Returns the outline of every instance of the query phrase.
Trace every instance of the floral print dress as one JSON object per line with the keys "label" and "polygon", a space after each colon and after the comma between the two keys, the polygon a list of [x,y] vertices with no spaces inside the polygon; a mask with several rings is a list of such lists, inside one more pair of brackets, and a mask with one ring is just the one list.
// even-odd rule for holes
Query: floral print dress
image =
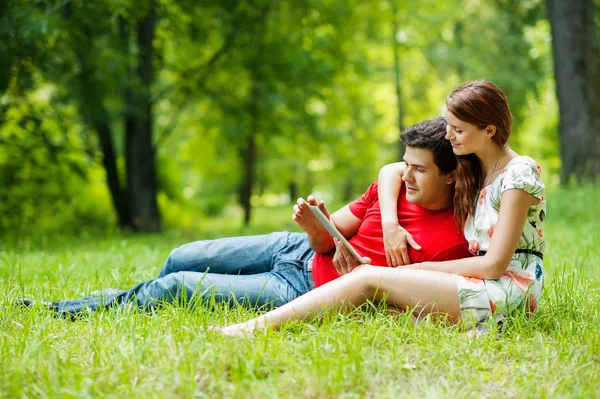
{"label": "floral print dress", "polygon": [[485,331],[490,324],[503,322],[506,316],[517,310],[524,311],[530,316],[535,312],[542,292],[543,280],[542,258],[539,254],[543,254],[546,244],[543,234],[546,208],[545,186],[540,177],[541,168],[532,158],[520,156],[511,160],[492,183],[482,189],[478,195],[474,216],[468,219],[465,226],[465,236],[469,244],[469,251],[475,255],[488,250],[498,219],[502,192],[511,189],[520,189],[539,199],[539,203],[530,207],[517,249],[503,276],[496,280],[485,280],[457,275],[457,281],[462,320],[468,328],[475,328],[479,331]]}

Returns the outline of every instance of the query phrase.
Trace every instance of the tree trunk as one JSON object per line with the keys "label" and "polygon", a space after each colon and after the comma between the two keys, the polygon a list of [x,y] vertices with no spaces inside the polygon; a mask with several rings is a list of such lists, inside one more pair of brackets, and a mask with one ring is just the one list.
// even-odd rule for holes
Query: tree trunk
{"label": "tree trunk", "polygon": [[244,170],[244,174],[241,187],[240,196],[241,203],[244,210],[244,225],[249,225],[251,218],[252,205],[251,204],[251,198],[254,184],[256,161],[256,145],[255,132],[251,131],[248,135],[246,145],[242,154]]}
{"label": "tree trunk", "polygon": [[[464,21],[457,21],[454,27],[454,35],[457,49],[461,49],[465,46],[463,37]],[[464,64],[461,58],[457,63],[457,74],[460,82],[464,82],[466,74]]]}
{"label": "tree trunk", "polygon": [[[117,158],[114,147],[112,130],[109,121],[109,113],[103,102],[105,94],[102,85],[95,77],[95,68],[89,52],[93,50],[92,42],[93,38],[87,27],[74,24],[70,27],[73,31],[72,36],[73,49],[80,67],[79,77],[79,90],[76,94],[79,98],[79,113],[87,125],[96,132],[102,154],[102,163],[106,173],[107,182],[112,202],[118,218],[119,227],[123,228],[132,227],[131,216],[129,212],[126,195],[118,174],[117,163]],[[70,23],[73,17],[70,3],[62,10],[66,19]]]}
{"label": "tree trunk", "polygon": [[242,151],[242,157],[244,170],[240,190],[240,201],[244,211],[244,223],[246,226],[250,224],[252,207],[251,202],[251,198],[255,182],[257,153],[256,138],[259,133],[260,124],[259,122],[260,114],[259,103],[261,99],[260,78],[257,72],[258,65],[255,65],[251,68],[253,85],[248,105],[248,112],[250,119],[249,127],[246,132],[246,143],[245,147]]}
{"label": "tree trunk", "polygon": [[560,113],[559,128],[560,147],[562,162],[561,183],[565,183],[574,175],[579,179],[596,177],[600,171],[600,57],[598,44],[597,27],[594,15],[594,0],[546,0],[548,18],[551,25],[555,81]]}
{"label": "tree trunk", "polygon": [[390,0],[392,8],[392,46],[394,62],[394,68],[395,84],[397,99],[397,105],[398,115],[397,120],[399,132],[398,133],[398,159],[402,160],[404,155],[405,147],[400,137],[400,136],[404,129],[404,115],[403,100],[401,86],[400,66],[398,42],[396,35],[398,34],[397,7],[396,0]]}
{"label": "tree trunk", "polygon": [[290,200],[290,204],[295,204],[298,198],[298,194],[299,190],[298,187],[298,183],[295,181],[291,181],[288,186]]}
{"label": "tree trunk", "polygon": [[297,163],[295,163],[291,166],[292,170],[292,177],[288,183],[288,191],[290,198],[289,204],[295,204],[298,198],[299,194],[300,187],[299,182],[299,167]]}
{"label": "tree trunk", "polygon": [[345,203],[349,203],[353,198],[354,178],[354,172],[353,174],[351,169],[349,175],[349,177],[344,182],[342,192],[342,199]]}
{"label": "tree trunk", "polygon": [[[126,188],[119,177],[113,139],[113,132],[110,126],[110,115],[104,103],[107,93],[101,81],[96,78],[98,65],[95,65],[92,30],[84,24],[71,23],[73,48],[80,65],[80,76],[79,109],[83,120],[97,132],[102,154],[102,159],[113,204],[118,217],[120,227],[146,231],[157,231],[160,227],[160,218],[157,202],[157,188],[155,166],[155,153],[152,143],[152,130],[153,124],[150,91],[153,80],[153,43],[156,21],[155,0],[149,0],[148,15],[137,24],[138,57],[136,74],[142,89],[133,91],[129,86],[124,88],[123,97],[128,106],[124,126],[125,132]],[[125,57],[129,58],[129,28],[125,19],[121,18],[119,24],[122,43],[121,50]],[[76,21],[71,4],[67,3],[63,11],[66,21]]]}
{"label": "tree trunk", "polygon": [[152,139],[153,135],[153,114],[151,96],[151,88],[154,76],[153,69],[153,41],[155,33],[156,19],[155,0],[150,0],[149,5],[148,15],[138,23],[137,32],[138,56],[136,74],[142,88],[134,91],[132,96],[133,100],[126,121],[126,159],[128,202],[132,217],[134,228],[143,231],[160,231],[161,224],[157,200],[157,186],[155,156]]}
{"label": "tree trunk", "polygon": [[123,228],[132,227],[132,222],[128,207],[127,200],[121,186],[116,165],[116,157],[112,140],[112,134],[108,122],[96,122],[95,127],[99,140],[102,153],[102,161],[105,171],[113,205],[118,217],[119,227]]}

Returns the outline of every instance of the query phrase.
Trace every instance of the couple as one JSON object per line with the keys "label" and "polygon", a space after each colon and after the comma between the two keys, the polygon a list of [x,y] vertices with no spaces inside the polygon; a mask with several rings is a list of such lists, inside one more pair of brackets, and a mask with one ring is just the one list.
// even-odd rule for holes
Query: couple
{"label": "couple", "polygon": [[506,145],[512,126],[512,117],[505,94],[492,82],[476,81],[459,86],[446,98],[445,118],[432,119],[410,127],[401,135],[406,147],[404,162],[383,167],[379,179],[360,198],[331,215],[331,219],[342,233],[365,259],[359,266],[339,242],[335,242],[308,210],[308,204],[317,205],[327,214],[326,206],[312,198],[298,200],[293,217],[306,233],[275,233],[264,236],[229,238],[187,244],[173,251],[156,279],[144,282],[131,289],[96,298],[87,298],[46,303],[61,315],[127,304],[150,309],[161,301],[198,299],[245,303],[254,306],[273,305],[275,309],[247,322],[215,329],[227,335],[245,334],[296,319],[308,320],[324,309],[347,310],[371,300],[384,300],[394,307],[424,314],[443,315],[453,322],[461,320],[469,327],[484,328],[491,322],[501,322],[513,309],[532,314],[536,309],[543,285],[542,264],[544,246],[545,191],[538,164],[530,158],[518,155]]}

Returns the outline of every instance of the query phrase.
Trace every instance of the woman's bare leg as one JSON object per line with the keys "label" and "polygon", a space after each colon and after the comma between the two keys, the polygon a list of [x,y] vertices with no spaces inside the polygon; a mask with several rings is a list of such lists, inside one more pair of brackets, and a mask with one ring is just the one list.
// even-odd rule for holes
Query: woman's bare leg
{"label": "woman's bare leg", "polygon": [[385,299],[388,303],[401,309],[411,308],[417,314],[424,315],[432,313],[448,315],[454,323],[461,317],[455,275],[434,271],[403,268],[393,268],[365,265],[357,268],[352,272],[313,290],[285,305],[246,322],[220,328],[221,332],[231,335],[238,335],[269,327],[275,327],[282,323],[293,320],[310,320],[326,309],[336,309],[342,311],[361,305],[368,299],[380,300]]}

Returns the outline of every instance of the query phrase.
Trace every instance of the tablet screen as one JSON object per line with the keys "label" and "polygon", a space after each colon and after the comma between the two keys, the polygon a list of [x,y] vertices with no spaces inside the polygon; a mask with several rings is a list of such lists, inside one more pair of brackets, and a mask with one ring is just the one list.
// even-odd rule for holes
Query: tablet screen
{"label": "tablet screen", "polygon": [[362,263],[362,258],[341,233],[337,229],[333,223],[323,214],[319,207],[315,206],[309,205],[309,208],[313,214],[331,235],[339,240],[354,257],[358,261]]}

